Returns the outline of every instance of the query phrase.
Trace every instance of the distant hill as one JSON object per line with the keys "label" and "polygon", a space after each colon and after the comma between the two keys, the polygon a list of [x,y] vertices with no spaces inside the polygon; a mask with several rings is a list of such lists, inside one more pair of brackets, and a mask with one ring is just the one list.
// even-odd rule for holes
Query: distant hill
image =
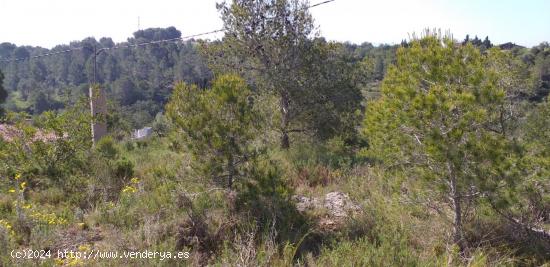
{"label": "distant hill", "polygon": [[[28,46],[19,46],[9,43],[0,43],[0,59],[19,59],[50,53],[54,53],[76,48],[83,48],[76,51],[32,59],[25,59],[14,62],[0,62],[0,69],[5,75],[4,85],[10,95],[5,108],[14,111],[24,111],[36,114],[46,110],[62,108],[75,102],[79,96],[87,93],[89,83],[93,80],[94,68],[93,54],[94,49],[109,48],[160,40],[178,38],[182,33],[173,27],[164,29],[156,28],[137,31],[126,42],[115,44],[110,37],[98,39],[90,38],[64,45],[58,45],[51,49]],[[130,113],[136,113],[136,121],[151,121],[170,95],[173,81],[182,80],[190,83],[205,84],[211,77],[211,73],[196,49],[197,43],[193,40],[188,41],[153,44],[136,48],[121,48],[100,53],[97,57],[96,79],[107,92],[111,101],[118,104]]]}
{"label": "distant hill", "polygon": [[[0,70],[5,74],[4,85],[10,95],[4,107],[12,111],[23,111],[33,114],[38,114],[47,110],[63,109],[67,105],[72,105],[81,96],[87,94],[89,84],[93,79],[94,69],[93,54],[94,49],[109,48],[181,37],[181,32],[172,26],[167,28],[153,28],[137,31],[125,42],[115,44],[111,38],[106,37],[98,39],[88,38],[65,45],[58,45],[51,49],[29,46],[19,46],[9,43],[0,43],[0,59],[20,59],[50,53],[60,53],[52,56],[21,60],[14,62],[0,62]],[[150,123],[162,109],[171,93],[173,82],[180,80],[206,87],[213,76],[198,50],[198,43],[194,40],[145,45],[135,48],[121,48],[99,53],[97,60],[96,80],[106,92],[110,101],[128,121],[131,127],[140,128]],[[367,42],[360,44],[344,43],[349,55],[357,60],[368,59],[372,68],[368,78],[368,84],[376,84],[382,80],[387,69],[394,61],[397,48],[408,43],[404,41],[399,45],[390,45],[384,44],[376,46]],[[548,42],[530,49],[509,42],[498,45],[501,49],[518,50],[518,56],[532,68],[539,80],[534,82],[537,101],[548,94],[550,81],[550,70]],[[476,37],[472,39],[468,37],[461,43],[470,42],[482,50],[494,46],[487,37],[483,40]],[[78,50],[66,53],[62,52],[74,48],[83,48]]]}

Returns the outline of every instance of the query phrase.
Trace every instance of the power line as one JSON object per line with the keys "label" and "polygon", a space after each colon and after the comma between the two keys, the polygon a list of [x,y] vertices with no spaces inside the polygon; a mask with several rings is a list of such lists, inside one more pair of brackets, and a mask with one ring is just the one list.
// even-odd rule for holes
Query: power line
{"label": "power line", "polygon": [[155,41],[147,42],[136,44],[117,46],[112,47],[102,48],[98,50],[94,47],[94,59],[93,82],[95,85],[96,81],[97,56],[101,53],[101,52],[109,50],[113,50],[123,48],[130,48],[148,45],[150,44],[167,43],[167,42],[182,41],[185,39],[188,39],[201,36],[208,35],[213,33],[222,32],[223,30],[224,29],[220,29],[212,31],[187,36],[174,38]]}
{"label": "power line", "polygon": [[66,53],[74,51],[83,49],[83,47],[79,47],[77,48],[69,49],[65,50],[47,53],[34,56],[25,57],[13,59],[4,59],[0,60],[0,62],[12,62],[24,60],[50,56],[55,55]]}
{"label": "power line", "polygon": [[316,7],[318,6],[329,3],[334,1],[336,0],[329,0],[325,1],[311,5],[307,8],[310,8]]}
{"label": "power line", "polygon": [[[224,31],[224,29],[220,29],[212,31],[206,32],[175,38],[161,40],[141,43],[138,44],[122,45],[111,47],[104,47],[96,50],[95,46],[94,48],[95,57],[100,53],[107,50],[113,50],[123,48],[130,48],[154,44],[170,42],[181,41],[192,38],[207,35]],[[88,47],[79,47],[75,48],[59,51],[42,54],[34,56],[25,57],[13,59],[0,59],[0,62],[15,62],[24,60],[28,59],[32,59],[50,56],[86,49],[91,49]],[[329,0],[321,2],[309,6],[306,8],[312,8],[332,2],[337,0]]]}
{"label": "power line", "polygon": [[111,47],[102,48],[97,50],[97,54],[98,53],[105,50],[111,50],[123,48],[130,48],[148,45],[151,44],[165,43],[168,42],[181,41],[192,38],[211,34],[224,31],[223,29],[219,29],[213,31],[196,34],[191,35],[182,37],[167,39],[155,41],[141,43],[128,45],[124,45]]}
{"label": "power line", "polygon": [[[123,48],[129,48],[143,46],[151,44],[155,44],[168,42],[181,41],[192,38],[206,35],[224,31],[223,29],[217,29],[219,30],[212,31],[180,37],[168,39],[153,41],[135,44],[127,45],[122,45],[111,47],[104,47],[96,50],[96,54],[106,50],[111,50]],[[0,60],[0,62],[9,62],[20,61],[24,60],[50,56],[80,50],[87,49],[91,49],[88,47],[76,47],[78,48],[69,49],[60,51],[52,52],[34,56],[18,58],[14,59],[6,59]]]}

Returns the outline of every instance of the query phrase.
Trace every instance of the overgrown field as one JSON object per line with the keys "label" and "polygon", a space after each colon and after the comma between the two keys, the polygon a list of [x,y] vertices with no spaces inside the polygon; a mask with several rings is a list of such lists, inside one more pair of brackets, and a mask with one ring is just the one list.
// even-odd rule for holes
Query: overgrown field
{"label": "overgrown field", "polygon": [[[238,0],[217,6],[224,23],[225,37],[220,41],[187,43],[188,58],[199,60],[194,72],[207,72],[208,78],[174,83],[162,74],[115,82],[123,84],[105,113],[91,114],[88,97],[69,95],[61,106],[62,97],[53,95],[49,105],[41,91],[31,104],[25,88],[6,96],[0,72],[0,103],[8,99],[7,110],[0,109],[0,266],[550,266],[550,48],[547,42],[531,49],[521,48],[503,49],[477,39],[460,42],[440,32],[427,31],[377,57],[350,52],[350,45],[327,41],[318,34],[306,2],[297,0],[259,1]],[[131,138],[130,127],[150,125],[154,134],[142,139]],[[155,69],[171,62],[159,46],[141,52],[162,57]],[[91,124],[105,125],[109,133],[92,142]],[[74,68],[70,84],[84,88],[82,73]],[[104,84],[92,84],[91,91],[113,95]],[[17,65],[12,65],[8,84],[17,85]],[[137,77],[154,67],[132,71]],[[180,34],[169,28],[165,34]],[[132,58],[123,65],[133,66]],[[155,31],[140,31],[145,36]]]}

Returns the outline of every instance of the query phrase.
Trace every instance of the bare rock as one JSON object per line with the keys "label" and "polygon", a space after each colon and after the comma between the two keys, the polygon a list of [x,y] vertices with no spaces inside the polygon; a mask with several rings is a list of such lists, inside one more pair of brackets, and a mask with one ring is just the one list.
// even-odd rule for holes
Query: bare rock
{"label": "bare rock", "polygon": [[362,209],[356,202],[352,201],[348,194],[336,191],[328,193],[323,197],[319,198],[296,195],[292,197],[293,200],[296,204],[297,210],[301,212],[312,212],[324,215],[318,216],[318,229],[327,232],[336,230],[343,226],[348,218],[356,214],[361,213]]}
{"label": "bare rock", "polygon": [[296,204],[297,211],[304,212],[308,210],[311,210],[319,208],[319,200],[320,199],[307,197],[305,196],[296,195],[292,197],[292,199]]}
{"label": "bare rock", "polygon": [[325,195],[324,202],[324,207],[327,209],[331,216],[336,217],[348,217],[349,214],[357,213],[361,210],[360,206],[353,202],[347,194],[340,192],[330,192]]}
{"label": "bare rock", "polygon": [[351,214],[357,213],[361,210],[360,206],[351,200],[349,196],[345,193],[336,191],[328,193],[322,198],[318,198],[296,195],[291,198],[295,201],[297,210],[303,212],[310,210],[315,210],[326,209],[330,217],[347,217]]}

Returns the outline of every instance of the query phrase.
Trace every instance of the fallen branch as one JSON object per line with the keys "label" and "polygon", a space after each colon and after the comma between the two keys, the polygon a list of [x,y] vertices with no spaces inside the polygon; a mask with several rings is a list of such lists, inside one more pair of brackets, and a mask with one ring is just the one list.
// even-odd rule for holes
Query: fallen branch
{"label": "fallen branch", "polygon": [[533,234],[538,237],[542,239],[545,239],[550,242],[550,232],[540,228],[527,224],[526,224],[515,218],[502,212],[490,201],[489,202],[490,204],[495,211],[500,215],[509,221],[518,226]]}

